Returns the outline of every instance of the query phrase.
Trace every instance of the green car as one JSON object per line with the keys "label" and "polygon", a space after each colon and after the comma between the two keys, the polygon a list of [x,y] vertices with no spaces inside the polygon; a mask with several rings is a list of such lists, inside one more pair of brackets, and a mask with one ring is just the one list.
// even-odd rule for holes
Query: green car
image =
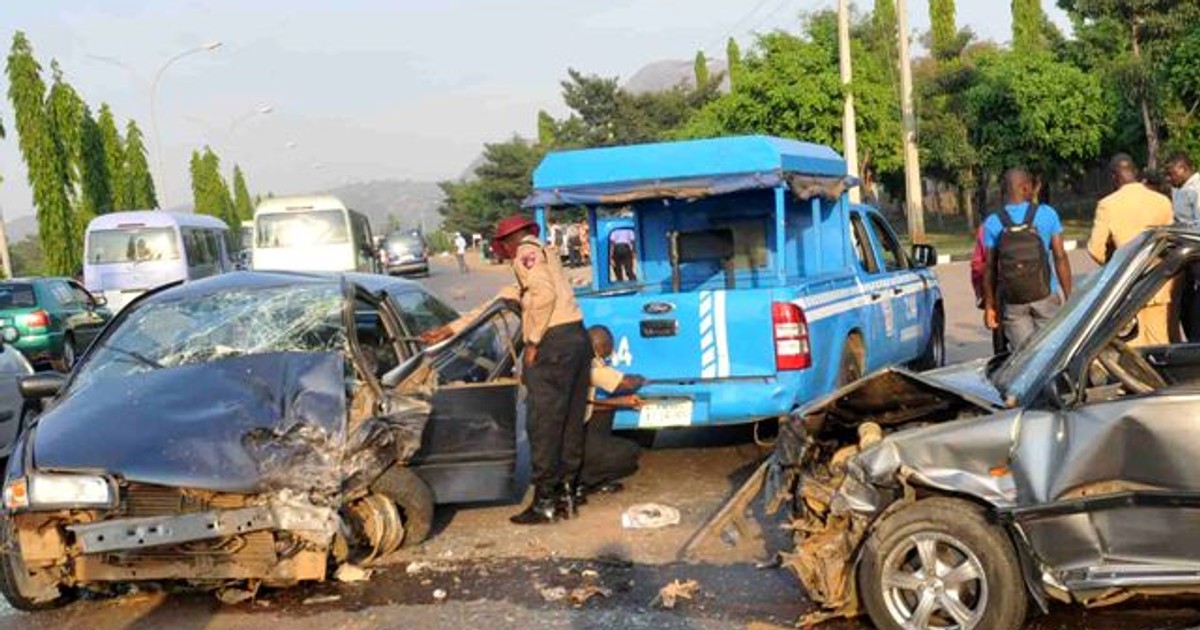
{"label": "green car", "polygon": [[17,337],[11,344],[22,352],[34,366],[48,366],[66,372],[74,366],[77,356],[83,352],[112,317],[104,298],[93,296],[75,281],[67,278],[31,278],[0,281],[0,329],[10,326],[16,329]]}

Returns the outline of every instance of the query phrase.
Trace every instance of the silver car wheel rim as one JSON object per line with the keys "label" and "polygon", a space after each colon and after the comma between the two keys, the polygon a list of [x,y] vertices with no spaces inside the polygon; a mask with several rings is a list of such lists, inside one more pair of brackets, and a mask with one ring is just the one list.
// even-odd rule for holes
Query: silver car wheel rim
{"label": "silver car wheel rim", "polygon": [[939,533],[923,532],[908,537],[888,554],[883,564],[881,586],[886,607],[893,620],[907,630],[972,630],[978,625],[986,609],[989,595],[987,582],[982,563],[968,547],[953,537]]}
{"label": "silver car wheel rim", "polygon": [[67,340],[64,345],[64,364],[68,370],[73,367],[75,360],[75,352],[71,341]]}

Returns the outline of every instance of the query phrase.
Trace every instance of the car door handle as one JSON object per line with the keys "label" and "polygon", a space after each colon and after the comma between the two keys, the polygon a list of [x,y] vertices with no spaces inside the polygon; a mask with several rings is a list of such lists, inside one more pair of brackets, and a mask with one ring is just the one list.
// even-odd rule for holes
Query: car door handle
{"label": "car door handle", "polygon": [[904,293],[904,289],[899,287],[895,287],[894,289],[893,287],[893,294],[896,295],[900,295]]}
{"label": "car door handle", "polygon": [[874,301],[878,301],[882,298],[882,294],[877,292],[871,294],[871,300]]}

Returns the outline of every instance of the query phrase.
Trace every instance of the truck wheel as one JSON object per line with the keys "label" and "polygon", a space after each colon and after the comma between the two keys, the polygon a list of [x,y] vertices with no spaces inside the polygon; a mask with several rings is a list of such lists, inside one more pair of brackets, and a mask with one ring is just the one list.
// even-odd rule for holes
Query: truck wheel
{"label": "truck wheel", "polygon": [[945,316],[942,307],[938,304],[933,314],[930,338],[922,355],[914,364],[915,368],[922,371],[939,368],[945,365]]}
{"label": "truck wheel", "polygon": [[844,343],[836,384],[838,388],[851,384],[861,378],[865,371],[865,347],[861,337],[856,334],[851,334]]}
{"label": "truck wheel", "polygon": [[390,498],[399,507],[405,533],[400,547],[413,547],[418,545],[428,537],[432,527],[434,512],[434,497],[432,491],[424,481],[411,470],[395,465],[390,468],[372,484],[371,489]]}
{"label": "truck wheel", "polygon": [[0,559],[0,592],[13,608],[29,612],[43,611],[63,607],[73,599],[74,592],[50,580],[46,576],[39,573],[31,573],[26,567],[22,559],[18,540],[15,535],[12,518],[4,518],[0,527],[0,542],[4,550]]}
{"label": "truck wheel", "polygon": [[879,630],[930,630],[938,628],[1017,630],[1024,624],[1028,602],[1021,571],[1012,545],[1003,529],[989,524],[980,507],[967,501],[938,497],[918,501],[885,518],[866,540],[858,573],[858,590],[867,614]]}

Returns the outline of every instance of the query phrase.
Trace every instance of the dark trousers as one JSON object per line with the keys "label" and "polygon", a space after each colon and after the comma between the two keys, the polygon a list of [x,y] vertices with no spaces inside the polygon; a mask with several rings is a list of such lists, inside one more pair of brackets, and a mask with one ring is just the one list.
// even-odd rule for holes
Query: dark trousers
{"label": "dark trousers", "polygon": [[633,250],[631,246],[627,244],[618,244],[613,247],[611,264],[618,282],[631,281],[636,281],[636,275],[634,271],[633,258]]}
{"label": "dark trousers", "polygon": [[524,376],[527,389],[528,417],[528,431],[531,453],[532,482],[538,497],[552,496],[564,481],[576,482],[583,463],[585,418],[590,380],[591,345],[582,324],[577,322],[553,327],[546,332],[540,343],[534,364],[527,367]]}
{"label": "dark trousers", "polygon": [[614,411],[610,409],[595,409],[590,420],[586,424],[586,439],[583,464],[580,481],[586,488],[607,484],[632,475],[637,471],[640,449],[637,443],[632,440],[615,435],[613,431]]}

